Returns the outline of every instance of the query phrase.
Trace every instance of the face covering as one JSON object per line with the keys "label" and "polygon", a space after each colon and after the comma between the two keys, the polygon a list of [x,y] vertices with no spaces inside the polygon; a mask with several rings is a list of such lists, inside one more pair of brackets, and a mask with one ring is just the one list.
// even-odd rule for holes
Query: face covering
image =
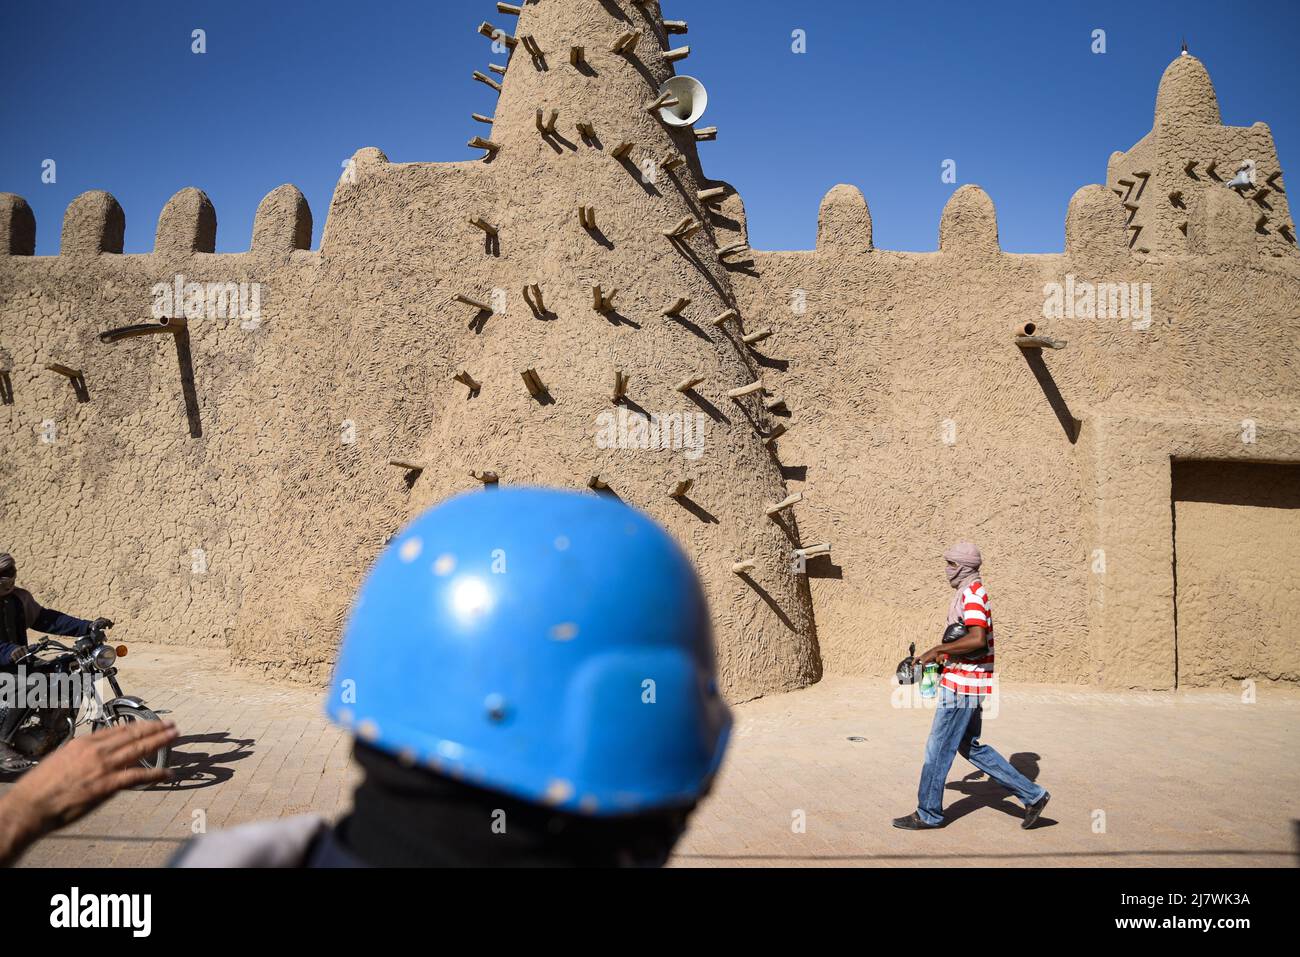
{"label": "face covering", "polygon": [[14,590],[16,579],[16,564],[12,556],[6,553],[0,553],[0,598],[9,594]]}
{"label": "face covering", "polygon": [[943,557],[955,567],[946,568],[946,573],[950,584],[956,591],[949,610],[948,624],[952,624],[962,619],[961,595],[964,588],[979,577],[979,572],[982,562],[982,557],[977,547],[969,543],[959,543],[945,551]]}

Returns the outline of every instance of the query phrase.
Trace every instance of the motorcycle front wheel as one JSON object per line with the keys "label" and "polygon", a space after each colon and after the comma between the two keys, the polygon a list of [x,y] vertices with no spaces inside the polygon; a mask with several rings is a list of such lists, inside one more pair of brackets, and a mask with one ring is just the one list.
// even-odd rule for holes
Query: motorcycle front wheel
{"label": "motorcycle front wheel", "polygon": [[[156,713],[146,708],[121,708],[115,710],[108,719],[95,722],[95,729],[114,727],[135,721],[158,721],[162,720]],[[143,767],[153,769],[165,769],[168,765],[170,754],[170,748],[165,746],[157,751],[140,759],[139,764]],[[152,785],[138,785],[135,789]]]}

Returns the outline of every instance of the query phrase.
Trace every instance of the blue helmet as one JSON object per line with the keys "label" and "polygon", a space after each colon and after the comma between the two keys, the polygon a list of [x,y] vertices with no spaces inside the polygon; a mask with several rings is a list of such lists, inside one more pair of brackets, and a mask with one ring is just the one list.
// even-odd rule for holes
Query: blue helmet
{"label": "blue helmet", "polygon": [[372,746],[454,778],[576,813],[609,816],[691,804],[707,791],[724,755],[732,714],[719,694],[709,612],[695,569],[671,537],[647,516],[609,497],[559,490],[518,488],[474,491],[430,508],[397,535],[379,557],[361,588],[345,632],[326,707],[329,716]]}

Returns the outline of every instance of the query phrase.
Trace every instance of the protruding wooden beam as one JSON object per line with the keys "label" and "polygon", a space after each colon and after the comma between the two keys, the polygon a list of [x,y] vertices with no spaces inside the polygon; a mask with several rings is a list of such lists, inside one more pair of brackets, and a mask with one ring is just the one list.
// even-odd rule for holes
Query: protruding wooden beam
{"label": "protruding wooden beam", "polygon": [[597,312],[603,314],[610,313],[613,309],[613,302],[618,293],[617,288],[606,294],[600,285],[592,285],[593,303],[593,309]]}
{"label": "protruding wooden beam", "polygon": [[794,551],[794,555],[803,559],[814,558],[831,553],[832,547],[830,543],[823,543],[801,548]]}
{"label": "protruding wooden beam", "polygon": [[781,502],[770,506],[766,510],[767,517],[773,517],[785,510],[791,508],[803,500],[803,493],[793,493]]}
{"label": "protruding wooden beam", "polygon": [[770,412],[789,411],[786,401],[783,397],[777,396],[765,402],[765,409]]}
{"label": "protruding wooden beam", "polygon": [[626,397],[630,381],[630,375],[619,370],[615,369],[613,373],[613,382],[612,401],[616,403]]}
{"label": "protruding wooden beam", "polygon": [[536,370],[530,368],[521,373],[524,382],[530,394],[533,398],[540,399],[546,395],[547,390]]}
{"label": "protruding wooden beam", "polygon": [[471,394],[475,394],[481,391],[481,383],[474,379],[472,375],[466,370],[460,370],[452,379],[464,385],[470,390]]}
{"label": "protruding wooden beam", "polygon": [[683,20],[664,20],[663,25],[667,34],[686,34],[688,31],[688,22]]}
{"label": "protruding wooden beam", "polygon": [[756,344],[768,338],[773,334],[773,330],[769,328],[765,328],[744,336],[742,341],[746,344],[751,345]]}
{"label": "protruding wooden beam", "polygon": [[575,126],[581,136],[589,139],[595,137],[595,125],[589,120],[581,120],[575,123]]}
{"label": "protruding wooden beam", "polygon": [[454,301],[460,302],[464,304],[472,306],[483,311],[494,311],[491,305],[461,294],[455,294],[453,297]]}
{"label": "protruding wooden beam", "polygon": [[686,297],[680,297],[671,305],[662,311],[663,316],[670,318],[677,318],[681,316],[683,310],[690,305],[692,300]]}
{"label": "protruding wooden beam", "polygon": [[499,39],[509,47],[513,48],[518,42],[516,38],[505,31],[497,28],[485,20],[478,28],[477,32],[490,39],[495,41]]}
{"label": "protruding wooden beam", "polygon": [[633,141],[623,141],[610,152],[613,158],[622,160],[629,156],[635,144]]}
{"label": "protruding wooden beam", "polygon": [[481,229],[490,236],[495,236],[499,235],[499,227],[489,222],[484,218],[479,216],[469,218],[469,223]]}
{"label": "protruding wooden beam", "polygon": [[596,211],[594,206],[587,206],[579,205],[578,212],[580,224],[584,229],[594,230],[597,228],[596,217]]}
{"label": "protruding wooden beam", "polygon": [[700,202],[705,203],[724,198],[728,191],[726,187],[721,186],[697,191],[697,197]]}
{"label": "protruding wooden beam", "polygon": [[523,296],[526,302],[538,313],[544,314],[546,311],[544,303],[542,290],[539,284],[529,284],[524,287],[523,292]]}
{"label": "protruding wooden beam", "polygon": [[788,431],[788,427],[784,423],[779,423],[773,427],[769,434],[764,440],[764,444],[770,448],[774,442],[782,436]]}
{"label": "protruding wooden beam", "polygon": [[765,387],[761,379],[747,385],[728,390],[727,395],[733,399],[738,399],[754,393],[761,392]]}
{"label": "protruding wooden beam", "polygon": [[716,141],[718,134],[718,127],[707,127],[694,130],[696,141]]}
{"label": "protruding wooden beam", "polygon": [[585,61],[585,48],[582,46],[571,46],[570,53],[570,61],[573,66],[578,67]]}
{"label": "protruding wooden beam", "polygon": [[523,11],[523,7],[513,4],[505,2],[498,2],[496,6],[498,11],[503,14],[519,16]]}
{"label": "protruding wooden beam", "polygon": [[594,474],[588,479],[587,486],[593,490],[600,491],[609,489],[609,484],[604,480],[600,474]]}
{"label": "protruding wooden beam", "polygon": [[692,489],[695,481],[694,479],[678,480],[672,489],[669,493],[669,497],[676,499],[684,498]]}
{"label": "protruding wooden beam", "polygon": [[485,485],[494,485],[499,483],[499,476],[497,472],[493,471],[484,471],[472,470],[468,473],[471,477]]}
{"label": "protruding wooden beam", "polygon": [[475,70],[472,75],[474,79],[487,85],[499,93],[502,92],[502,87],[499,83],[480,71]]}
{"label": "protruding wooden beam", "polygon": [[421,472],[425,470],[425,464],[398,459],[390,459],[388,465],[401,468],[409,472]]}
{"label": "protruding wooden beam", "polygon": [[665,91],[658,96],[653,100],[644,105],[646,113],[654,113],[663,108],[673,106],[679,105],[680,101],[671,91]]}
{"label": "protruding wooden beam", "polygon": [[721,260],[730,255],[738,254],[750,251],[750,244],[743,242],[739,242],[722,248],[717,251],[717,258]]}
{"label": "protruding wooden beam", "polygon": [[683,380],[675,386],[675,390],[681,393],[685,393],[692,390],[697,386],[703,383],[707,378],[702,375],[696,375]]}
{"label": "protruding wooden beam", "polygon": [[495,64],[489,64],[489,70],[502,76],[506,75],[507,68],[506,66]]}
{"label": "protruding wooden beam", "polygon": [[544,57],[544,52],[538,44],[535,37],[531,35],[524,35],[519,38],[520,42],[531,57],[535,60],[542,60]]}
{"label": "protruding wooden beam", "polygon": [[642,36],[642,30],[626,31],[618,37],[610,48],[610,53],[627,55],[633,53]]}
{"label": "protruding wooden beam", "polygon": [[556,126],[560,114],[558,110],[552,109],[548,116],[544,109],[539,108],[536,112],[536,117],[535,122],[538,130],[544,134],[552,134],[556,132]]}
{"label": "protruding wooden beam", "polygon": [[665,157],[660,164],[664,170],[670,172],[685,163],[685,159],[681,154],[673,153]]}
{"label": "protruding wooden beam", "polygon": [[486,116],[478,113],[472,113],[471,116],[476,121],[487,124],[492,124],[495,122],[493,117]]}
{"label": "protruding wooden beam", "polygon": [[726,322],[730,320],[739,318],[738,312],[733,309],[728,309],[713,319],[710,323],[716,327],[720,327]]}
{"label": "protruding wooden beam", "polygon": [[692,216],[686,216],[671,228],[661,231],[666,238],[687,240],[704,227],[704,223]]}
{"label": "protruding wooden beam", "polygon": [[688,46],[671,49],[664,53],[664,58],[666,62],[674,63],[689,57],[692,49]]}
{"label": "protruding wooden beam", "polygon": [[74,382],[84,379],[84,374],[82,370],[72,368],[64,364],[56,362],[50,362],[45,364],[45,369],[54,372],[63,376]]}
{"label": "protruding wooden beam", "polygon": [[490,154],[494,154],[500,150],[500,144],[490,141],[476,135],[468,144],[471,148],[481,149],[485,150]]}
{"label": "protruding wooden beam", "polygon": [[757,569],[757,563],[752,559],[746,559],[733,563],[731,571],[738,575],[744,575]]}

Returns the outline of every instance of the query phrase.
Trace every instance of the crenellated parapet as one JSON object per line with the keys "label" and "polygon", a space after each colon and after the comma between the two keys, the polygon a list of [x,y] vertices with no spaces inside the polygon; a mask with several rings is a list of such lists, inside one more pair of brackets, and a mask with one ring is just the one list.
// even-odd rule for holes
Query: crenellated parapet
{"label": "crenellated parapet", "polygon": [[[116,199],[106,191],[92,190],[78,195],[64,211],[59,256],[82,258],[106,255],[124,255],[125,213]],[[192,187],[181,190],[170,199],[159,215],[153,250],[140,255],[186,256],[215,253],[217,219],[214,206],[203,191]],[[256,214],[249,253],[224,255],[282,256],[293,251],[310,250],[313,219],[307,200],[296,186],[286,184],[272,191],[261,201]],[[0,192],[0,255],[35,257],[36,221],[30,206],[21,196]]]}

